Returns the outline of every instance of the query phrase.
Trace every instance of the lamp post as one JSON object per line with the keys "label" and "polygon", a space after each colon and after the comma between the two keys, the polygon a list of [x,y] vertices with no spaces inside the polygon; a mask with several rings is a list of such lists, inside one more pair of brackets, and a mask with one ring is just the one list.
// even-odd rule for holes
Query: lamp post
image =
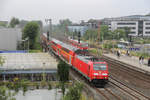
{"label": "lamp post", "polygon": [[43,62],[43,81],[45,81],[45,62]]}
{"label": "lamp post", "polygon": [[29,48],[30,50],[29,45],[29,38],[28,41],[28,54],[29,52]]}
{"label": "lamp post", "polygon": [[29,37],[28,37],[23,40],[21,41],[24,42],[24,51],[25,49],[25,42],[28,41],[28,54],[29,52]]}
{"label": "lamp post", "polygon": [[25,50],[25,40],[22,40],[22,41],[24,44],[23,43],[24,47],[23,45],[23,50]]}
{"label": "lamp post", "polygon": [[49,21],[49,32],[52,38],[52,19],[45,19],[46,25]]}
{"label": "lamp post", "polygon": [[113,35],[113,55],[114,53],[114,33]]}

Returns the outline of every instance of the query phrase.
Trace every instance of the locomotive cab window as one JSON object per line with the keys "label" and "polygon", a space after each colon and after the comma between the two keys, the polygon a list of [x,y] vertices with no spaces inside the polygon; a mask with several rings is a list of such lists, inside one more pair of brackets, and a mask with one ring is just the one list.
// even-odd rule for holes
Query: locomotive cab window
{"label": "locomotive cab window", "polygon": [[107,64],[94,64],[93,67],[94,65],[94,70],[107,70],[106,65]]}

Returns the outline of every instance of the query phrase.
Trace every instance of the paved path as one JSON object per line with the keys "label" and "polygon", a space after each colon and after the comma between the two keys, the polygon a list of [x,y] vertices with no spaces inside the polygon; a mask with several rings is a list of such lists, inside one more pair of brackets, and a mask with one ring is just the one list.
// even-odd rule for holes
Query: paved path
{"label": "paved path", "polygon": [[141,69],[147,72],[150,72],[150,67],[148,67],[147,62],[148,62],[146,58],[143,63],[144,64],[140,64],[139,62],[139,58],[137,57],[133,57],[135,56],[131,57],[124,55],[120,55],[122,56],[118,59],[116,55],[111,53],[107,54],[104,54],[104,55],[112,58],[120,61],[131,65],[137,67],[139,69]]}

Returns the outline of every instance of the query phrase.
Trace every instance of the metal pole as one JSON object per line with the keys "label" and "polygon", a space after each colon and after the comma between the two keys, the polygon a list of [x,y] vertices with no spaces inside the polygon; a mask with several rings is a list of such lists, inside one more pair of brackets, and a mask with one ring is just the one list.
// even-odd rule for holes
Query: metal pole
{"label": "metal pole", "polygon": [[24,42],[24,52],[25,50],[25,40]]}
{"label": "metal pole", "polygon": [[50,19],[45,19],[45,22],[48,23],[49,21],[49,32],[51,36],[52,34],[52,20]]}
{"label": "metal pole", "polygon": [[113,35],[113,55],[114,53],[114,33]]}
{"label": "metal pole", "polygon": [[43,64],[43,81],[45,81],[45,61]]}
{"label": "metal pole", "polygon": [[29,52],[29,37],[28,39],[28,54]]}

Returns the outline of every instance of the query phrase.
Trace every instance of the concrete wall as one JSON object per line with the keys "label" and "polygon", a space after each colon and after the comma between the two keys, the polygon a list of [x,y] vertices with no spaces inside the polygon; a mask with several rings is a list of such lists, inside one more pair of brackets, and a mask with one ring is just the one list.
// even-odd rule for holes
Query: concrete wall
{"label": "concrete wall", "polygon": [[17,43],[19,40],[20,42],[22,38],[22,34],[21,29],[15,28],[0,28],[0,50],[16,50],[17,48]]}

